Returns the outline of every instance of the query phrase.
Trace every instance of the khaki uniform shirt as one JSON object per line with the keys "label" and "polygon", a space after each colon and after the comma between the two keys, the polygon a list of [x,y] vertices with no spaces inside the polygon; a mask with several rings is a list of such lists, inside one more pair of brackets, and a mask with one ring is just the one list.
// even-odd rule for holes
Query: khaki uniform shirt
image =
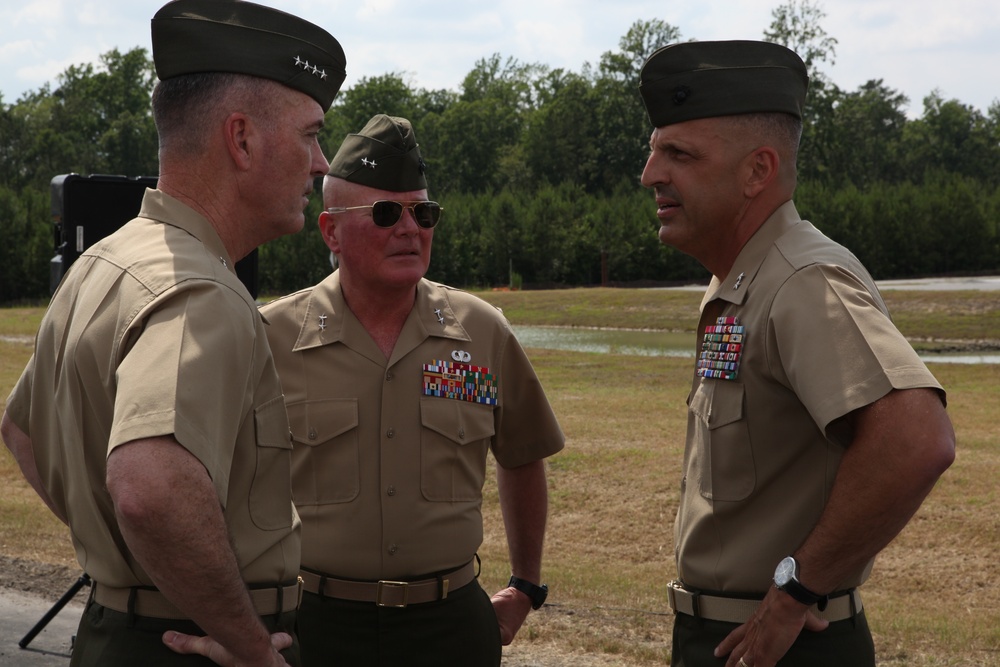
{"label": "khaki uniform shirt", "polygon": [[132,440],[170,434],[203,463],[214,482],[244,579],[251,583],[273,583],[297,577],[300,554],[299,523],[290,499],[290,438],[279,384],[257,306],[233,271],[233,264],[213,228],[200,215],[159,191],[147,190],[139,216],[88,250],[73,265],[53,297],[37,336],[34,354],[6,404],[13,421],[30,436],[38,469],[49,495],[67,517],[80,566],[102,585],[126,587],[153,583],[125,546],[105,484],[106,458],[113,449]]}
{"label": "khaki uniform shirt", "polygon": [[[824,510],[842,455],[852,436],[839,419],[897,389],[940,386],[893,324],[872,278],[852,254],[823,235],[808,222],[801,221],[791,200],[778,209],[745,245],[723,285],[714,279],[704,297],[703,310],[711,310],[713,300],[725,307],[719,316],[738,318],[744,334],[736,379],[695,377],[690,397],[683,481],[675,534],[678,575],[688,587],[702,590],[762,594],[770,587],[776,564],[803,544]],[[838,586],[842,589],[862,584],[870,571],[871,563]],[[697,337],[701,347],[706,319],[705,315]]]}
{"label": "khaki uniform shirt", "polygon": [[[409,579],[460,566],[472,559],[483,538],[481,507],[487,452],[491,449],[500,466],[515,467],[549,456],[563,448],[563,436],[534,371],[503,316],[494,307],[465,292],[423,280],[418,284],[415,304],[388,360],[346,305],[337,271],[318,285],[264,305],[263,310],[285,396],[293,440],[293,497],[303,521],[303,567],[329,575],[360,580]],[[483,402],[434,395],[424,384],[447,374],[480,384],[469,393]],[[481,367],[479,378],[463,371],[464,367]]]}

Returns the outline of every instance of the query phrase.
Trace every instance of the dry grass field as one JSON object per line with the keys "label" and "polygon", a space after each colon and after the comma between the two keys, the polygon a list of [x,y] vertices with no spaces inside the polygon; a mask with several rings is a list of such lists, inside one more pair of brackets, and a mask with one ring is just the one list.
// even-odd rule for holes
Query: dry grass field
{"label": "dry grass field", "polygon": [[[685,427],[684,403],[691,373],[691,360],[529,350],[567,436],[566,449],[549,460],[550,515],[545,547],[544,577],[550,587],[549,604],[530,615],[513,646],[505,650],[504,664],[513,667],[633,667],[669,664],[671,616],[666,604],[665,583],[674,576],[672,532]],[[932,364],[932,369],[949,392],[949,411],[958,435],[958,457],[908,528],[883,552],[863,593],[881,666],[1000,666],[1000,525],[997,481],[1000,476],[1000,365]],[[699,294],[656,290],[567,290],[544,292],[492,292],[481,296],[500,305],[514,324],[597,326],[693,331]],[[22,480],[5,448],[0,454],[0,572],[64,572],[53,588],[61,592],[79,575],[65,533]],[[885,294],[900,329],[918,345],[943,349],[1000,348],[1000,298],[994,293],[889,293]],[[0,309],[0,400],[4,399],[31,351],[26,339],[35,329],[40,309]],[[488,481],[484,506],[486,537],[482,550],[484,586],[489,590],[504,586],[509,572],[494,484]],[[13,585],[12,577],[0,574],[0,584]]]}

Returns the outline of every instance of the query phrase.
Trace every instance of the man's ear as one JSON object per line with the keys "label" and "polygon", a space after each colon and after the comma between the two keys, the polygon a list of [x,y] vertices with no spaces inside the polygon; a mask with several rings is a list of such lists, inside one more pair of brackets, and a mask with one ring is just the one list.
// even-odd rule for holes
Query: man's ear
{"label": "man's ear", "polygon": [[245,114],[238,112],[233,112],[224,120],[224,136],[226,147],[231,158],[240,171],[247,171],[251,164],[252,152],[250,142],[253,129],[252,122]]}
{"label": "man's ear", "polygon": [[744,194],[749,198],[754,197],[773,183],[778,177],[780,165],[780,157],[775,149],[766,145],[758,148],[747,157],[749,172],[744,184]]}
{"label": "man's ear", "polygon": [[318,224],[321,235],[328,248],[335,254],[339,254],[340,250],[339,243],[336,233],[337,229],[337,216],[330,213],[325,210],[318,215]]}

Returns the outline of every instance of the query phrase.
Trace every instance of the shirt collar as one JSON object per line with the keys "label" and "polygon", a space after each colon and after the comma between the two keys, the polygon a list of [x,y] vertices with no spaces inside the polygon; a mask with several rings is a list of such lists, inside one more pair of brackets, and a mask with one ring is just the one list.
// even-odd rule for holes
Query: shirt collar
{"label": "shirt collar", "polygon": [[773,212],[742,248],[725,280],[721,281],[713,276],[702,301],[702,308],[712,300],[719,299],[738,305],[745,301],[749,286],[758,272],[772,246],[784,234],[801,220],[792,200],[788,200]]}
{"label": "shirt collar", "polygon": [[[361,349],[370,345],[370,338],[350,311],[345,301],[340,283],[338,269],[311,290],[293,350],[309,349],[336,342],[342,342],[352,347]],[[445,287],[422,278],[418,284],[414,307],[403,327],[393,353],[393,357],[404,354],[431,336],[467,341],[471,339],[453,311]]]}
{"label": "shirt collar", "polygon": [[236,275],[235,265],[216,230],[206,218],[182,202],[159,190],[146,189],[138,216],[179,228],[195,237],[207,248],[208,252],[219,257],[221,263],[232,273]]}

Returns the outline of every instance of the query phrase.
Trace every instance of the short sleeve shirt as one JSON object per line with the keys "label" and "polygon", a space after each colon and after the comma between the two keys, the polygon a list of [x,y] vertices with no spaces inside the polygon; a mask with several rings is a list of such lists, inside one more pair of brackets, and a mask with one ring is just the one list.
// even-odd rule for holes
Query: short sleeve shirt
{"label": "short sleeve shirt", "polygon": [[468,293],[424,280],[418,284],[415,304],[388,360],[345,304],[337,271],[317,286],[277,300],[262,307],[284,392],[293,436],[293,496],[303,522],[303,568],[337,577],[367,580],[416,577],[457,567],[472,559],[483,538],[481,504],[488,450],[501,466],[514,467],[544,458],[562,449],[564,438],[537,376],[500,311]]}
{"label": "short sleeve shirt", "polygon": [[281,392],[258,308],[233,271],[233,265],[214,229],[199,214],[161,192],[147,189],[139,216],[77,258],[53,297],[37,335],[34,354],[7,402],[13,421],[30,436],[39,472],[52,499],[67,516],[80,565],[97,581],[112,588],[152,584],[124,544],[105,485],[106,459],[113,449],[134,440],[170,434],[205,466],[217,491],[245,581],[265,583],[294,579],[299,569],[299,523],[291,501],[289,474],[291,446]]}
{"label": "short sleeve shirt", "polygon": [[[769,588],[776,564],[803,544],[825,508],[842,455],[852,436],[841,418],[897,389],[928,387],[944,391],[894,325],[870,275],[852,254],[820,233],[812,224],[801,220],[790,200],[776,211],[743,248],[724,284],[714,279],[703,300],[703,310],[721,306],[716,320],[702,324],[719,327],[736,326],[739,338],[708,338],[699,330],[700,351],[739,365],[713,377],[695,376],[690,396],[681,498],[675,530],[678,575],[689,588],[738,594],[763,594]],[[861,585],[870,570],[871,562],[842,582],[841,589]]]}

